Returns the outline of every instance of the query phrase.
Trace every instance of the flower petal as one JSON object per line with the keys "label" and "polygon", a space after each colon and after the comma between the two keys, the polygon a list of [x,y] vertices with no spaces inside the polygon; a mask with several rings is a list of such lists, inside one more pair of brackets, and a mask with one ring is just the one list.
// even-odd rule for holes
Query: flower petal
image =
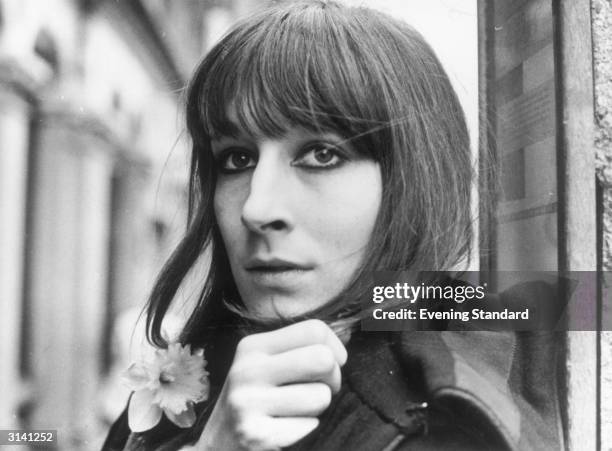
{"label": "flower petal", "polygon": [[130,399],[128,411],[128,422],[130,429],[134,432],[142,432],[152,428],[161,420],[162,411],[160,407],[153,403],[154,394],[151,390],[144,389],[135,392]]}
{"label": "flower petal", "polygon": [[189,405],[188,408],[180,413],[176,414],[169,410],[164,409],[164,412],[171,422],[182,428],[186,428],[191,427],[195,423],[196,417],[193,405]]}
{"label": "flower petal", "polygon": [[183,346],[179,343],[170,343],[166,349],[158,349],[157,354],[157,361],[159,372],[158,384],[154,386],[148,385],[155,393],[154,402],[167,413],[168,411],[177,416],[187,409],[189,403],[195,403],[200,402],[208,398],[209,387],[208,372],[204,369],[207,363],[204,357],[203,350],[196,350],[193,355],[189,344]]}
{"label": "flower petal", "polygon": [[122,377],[123,381],[131,390],[136,391],[140,390],[145,387],[150,380],[150,375],[146,368],[142,365],[137,364],[133,363],[127,370],[122,373]]}

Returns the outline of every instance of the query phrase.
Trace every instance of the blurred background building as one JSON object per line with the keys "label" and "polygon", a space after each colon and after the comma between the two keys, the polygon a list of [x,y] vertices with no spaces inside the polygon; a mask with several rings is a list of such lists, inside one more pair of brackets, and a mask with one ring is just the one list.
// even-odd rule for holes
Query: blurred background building
{"label": "blurred background building", "polygon": [[[127,394],[116,381],[130,357],[130,339],[137,317],[158,271],[177,242],[184,226],[189,142],[183,132],[182,97],[188,77],[204,53],[234,21],[268,2],[247,0],[0,0],[0,428],[58,428],[61,450],[98,450],[109,424],[125,403]],[[475,157],[492,149],[501,170],[502,191],[494,216],[481,218],[480,227],[488,235],[482,259],[471,264],[482,269],[587,270],[612,267],[612,109],[611,96],[612,0],[354,0],[350,3],[368,3],[406,19],[427,37],[449,72],[469,118]],[[563,344],[565,399],[564,422],[569,449],[612,448],[612,334],[570,333]],[[603,279],[595,311],[598,323],[612,329],[612,308],[603,294],[607,281]],[[491,181],[481,177],[480,192],[492,189]],[[180,328],[180,319],[168,329]]]}
{"label": "blurred background building", "polygon": [[[61,449],[97,449],[109,415],[100,399],[105,387],[113,363],[112,338],[117,314],[142,305],[156,273],[177,240],[184,221],[186,193],[186,142],[182,135],[181,97],[183,88],[201,54],[249,4],[245,1],[159,0],[135,1],[59,0],[1,0],[0,5],[0,303],[0,428],[59,428]],[[123,327],[128,337],[132,324]]]}

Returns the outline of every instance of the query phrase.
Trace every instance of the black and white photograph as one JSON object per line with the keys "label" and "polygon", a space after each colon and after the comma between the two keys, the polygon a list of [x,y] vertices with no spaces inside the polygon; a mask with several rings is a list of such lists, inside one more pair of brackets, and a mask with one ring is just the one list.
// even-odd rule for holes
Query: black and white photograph
{"label": "black and white photograph", "polygon": [[612,451],[612,163],[612,0],[0,0],[0,448],[9,450],[108,451],[362,451],[505,450]]}

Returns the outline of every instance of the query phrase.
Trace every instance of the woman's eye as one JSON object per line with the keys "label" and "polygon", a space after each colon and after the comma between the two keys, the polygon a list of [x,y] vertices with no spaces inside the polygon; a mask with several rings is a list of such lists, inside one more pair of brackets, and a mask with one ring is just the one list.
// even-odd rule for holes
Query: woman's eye
{"label": "woman's eye", "polygon": [[321,143],[308,146],[299,158],[294,161],[294,165],[309,168],[328,168],[337,166],[343,163],[346,159],[338,149],[333,145]]}
{"label": "woman's eye", "polygon": [[222,172],[231,173],[239,172],[255,166],[256,162],[250,153],[246,151],[237,149],[229,149],[223,153],[218,160],[219,167]]}

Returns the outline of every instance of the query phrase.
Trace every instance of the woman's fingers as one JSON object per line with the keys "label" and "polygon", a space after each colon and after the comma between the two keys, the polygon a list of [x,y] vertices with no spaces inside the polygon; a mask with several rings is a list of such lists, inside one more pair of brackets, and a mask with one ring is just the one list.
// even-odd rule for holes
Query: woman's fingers
{"label": "woman's fingers", "polygon": [[253,415],[244,419],[241,423],[238,430],[239,442],[242,447],[251,451],[266,451],[279,450],[280,448],[290,446],[311,432],[318,426],[319,422],[318,418],[304,417],[285,417],[277,418],[260,415]]}
{"label": "woman's fingers", "polygon": [[277,385],[306,382],[322,382],[329,386],[331,390],[335,393],[339,391],[341,384],[341,374],[340,367],[329,347],[321,344],[316,344],[295,349],[271,356],[268,362],[269,380],[272,385]]}
{"label": "woman's fingers", "polygon": [[332,351],[337,362],[341,367],[346,362],[347,354],[345,347],[340,340],[327,324],[319,320],[312,320],[304,321],[270,332],[256,334],[246,337],[239,343],[237,351],[237,356],[254,352],[260,352],[268,354],[278,354],[289,350],[314,344],[319,344],[328,346]]}
{"label": "woman's fingers", "polygon": [[273,386],[245,388],[232,393],[231,398],[227,400],[234,412],[257,411],[273,417],[314,417],[319,415],[329,406],[332,396],[331,389],[327,384],[317,382],[313,383],[294,384],[277,387]]}
{"label": "woman's fingers", "polygon": [[243,357],[233,365],[228,376],[228,381],[231,387],[250,386],[276,386],[294,383],[313,382],[322,382],[328,385],[333,392],[337,392],[341,384],[341,374],[340,367],[332,351],[326,345],[316,344],[293,349],[276,355],[254,354]]}
{"label": "woman's fingers", "polygon": [[271,421],[271,427],[270,434],[273,441],[281,447],[286,447],[293,444],[314,430],[318,426],[319,422],[318,418],[304,417],[290,417],[272,418],[268,417]]}
{"label": "woman's fingers", "polygon": [[283,417],[315,417],[323,413],[331,403],[332,393],[329,386],[323,383],[308,383],[306,384],[294,384],[286,386],[276,387],[267,399],[263,403],[264,408],[270,416]]}
{"label": "woman's fingers", "polygon": [[250,335],[241,340],[220,396],[205,429],[202,440],[227,441],[226,449],[273,450],[291,445],[312,431],[318,424],[317,417],[330,405],[332,394],[341,388],[341,366],[346,362],[347,354],[343,344],[327,324],[317,320],[308,320],[270,332]]}

